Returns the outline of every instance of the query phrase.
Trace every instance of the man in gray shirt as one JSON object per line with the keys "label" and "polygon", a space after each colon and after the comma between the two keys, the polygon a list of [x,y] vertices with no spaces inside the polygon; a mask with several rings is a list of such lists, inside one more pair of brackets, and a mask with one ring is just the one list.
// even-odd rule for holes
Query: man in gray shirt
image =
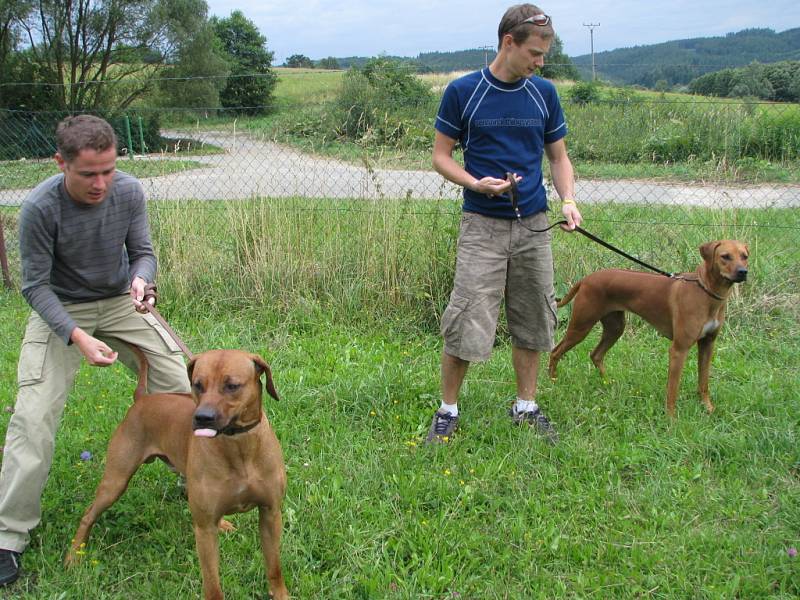
{"label": "man in gray shirt", "polygon": [[30,542],[29,532],[41,519],[41,497],[52,461],[57,428],[82,355],[91,366],[109,366],[119,360],[136,372],[139,364],[127,344],[139,346],[149,361],[148,392],[189,391],[188,376],[178,348],[143,305],[145,285],[155,280],[156,262],[149,234],[144,191],[137,179],[116,170],[117,141],[111,125],[96,116],[82,115],[66,118],[58,125],[56,161],[62,172],[37,185],[23,204],[18,221],[22,270],[22,293],[33,309],[25,332],[18,365],[18,392],[14,412],[8,424],[0,478],[0,587],[15,581],[19,574],[19,556]]}

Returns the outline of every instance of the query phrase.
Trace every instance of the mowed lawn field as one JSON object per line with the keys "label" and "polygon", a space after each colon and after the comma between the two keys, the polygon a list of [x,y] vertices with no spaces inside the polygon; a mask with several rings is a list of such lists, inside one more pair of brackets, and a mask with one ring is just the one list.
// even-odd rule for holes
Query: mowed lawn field
{"label": "mowed lawn field", "polygon": [[[457,213],[364,203],[364,211],[334,200],[312,204],[299,199],[302,210],[280,202],[219,204],[205,214],[191,204],[150,207],[161,271],[162,311],[192,349],[246,348],[270,361],[281,401],[266,399],[264,407],[283,446],[289,481],[284,507],[283,570],[294,598],[781,598],[800,596],[800,561],[793,554],[800,545],[797,263],[783,236],[764,225],[777,219],[796,228],[796,212],[762,217],[759,211],[693,213],[698,227],[639,227],[643,239],[592,210],[593,230],[629,249],[658,244],[656,263],[692,269],[698,262],[697,245],[710,236],[737,236],[749,241],[752,257],[750,278],[731,299],[727,322],[718,342],[710,377],[717,412],[707,416],[696,396],[696,353],[692,350],[680,389],[677,419],[671,422],[663,413],[669,343],[636,318],[607,358],[608,378],[597,375],[587,355],[598,339],[598,330],[562,360],[556,382],[540,376],[540,402],[557,426],[562,440],[553,448],[541,441],[532,430],[511,426],[506,412],[514,393],[510,348],[502,331],[491,360],[470,371],[461,398],[462,428],[449,444],[440,447],[423,446],[430,419],[439,402],[439,339],[435,324],[449,288]],[[36,599],[200,598],[201,584],[188,506],[175,475],[159,462],[143,466],[125,494],[98,522],[80,566],[66,571],[60,562],[85,508],[90,503],[105,462],[105,447],[130,402],[135,381],[122,367],[82,367],[68,401],[45,494],[43,519],[23,557],[24,577],[0,597]],[[221,535],[221,581],[229,599],[266,599],[265,579],[254,512],[231,517],[238,530]],[[17,291],[0,292],[0,434],[3,434],[15,396],[16,363],[28,308]],[[558,290],[602,264],[624,266],[582,239],[561,234],[555,240]],[[618,207],[607,207],[607,218],[630,219]],[[562,336],[570,309],[562,309],[557,339]],[[656,223],[669,223],[669,209],[653,216]]]}

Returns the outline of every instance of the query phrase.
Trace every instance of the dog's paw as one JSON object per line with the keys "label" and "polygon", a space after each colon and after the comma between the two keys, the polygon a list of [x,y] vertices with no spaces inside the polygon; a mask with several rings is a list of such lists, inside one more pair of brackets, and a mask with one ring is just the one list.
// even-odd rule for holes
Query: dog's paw
{"label": "dog's paw", "polygon": [[68,569],[75,567],[79,564],[81,559],[80,555],[83,551],[72,549],[71,548],[65,557],[63,563],[64,567]]}

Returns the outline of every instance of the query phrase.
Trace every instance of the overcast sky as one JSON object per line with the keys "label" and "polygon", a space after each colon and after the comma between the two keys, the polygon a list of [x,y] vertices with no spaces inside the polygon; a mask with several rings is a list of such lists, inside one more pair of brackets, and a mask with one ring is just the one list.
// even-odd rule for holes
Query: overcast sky
{"label": "overcast sky", "polygon": [[[316,0],[208,0],[210,14],[225,17],[238,8],[255,24],[267,39],[267,48],[275,53],[274,64],[281,64],[291,54],[302,54],[316,60],[330,56],[375,56],[382,53],[413,57],[421,52],[461,50],[496,44],[496,29],[502,14],[511,4],[481,0],[358,0],[321,2]],[[594,32],[594,52],[685,38],[717,36],[746,28],[767,27],[779,32],[800,26],[800,2],[796,0],[767,0],[763,2],[736,0],[678,0],[671,2],[644,0],[594,0],[541,0],[540,7],[553,18],[554,25],[568,55],[575,56],[590,53],[590,31],[584,24],[599,23]]]}

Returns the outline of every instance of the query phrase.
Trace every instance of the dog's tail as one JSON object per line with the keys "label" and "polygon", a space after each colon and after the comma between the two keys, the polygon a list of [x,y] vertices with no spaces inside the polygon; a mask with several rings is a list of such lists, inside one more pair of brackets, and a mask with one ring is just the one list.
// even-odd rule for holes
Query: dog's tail
{"label": "dog's tail", "polygon": [[131,344],[128,345],[137,357],[139,364],[138,381],[137,386],[134,392],[134,401],[137,401],[144,396],[147,392],[148,362],[144,353],[138,346]]}
{"label": "dog's tail", "polygon": [[568,304],[574,297],[578,292],[582,281],[578,281],[569,291],[566,296],[559,300],[556,307],[560,308]]}

